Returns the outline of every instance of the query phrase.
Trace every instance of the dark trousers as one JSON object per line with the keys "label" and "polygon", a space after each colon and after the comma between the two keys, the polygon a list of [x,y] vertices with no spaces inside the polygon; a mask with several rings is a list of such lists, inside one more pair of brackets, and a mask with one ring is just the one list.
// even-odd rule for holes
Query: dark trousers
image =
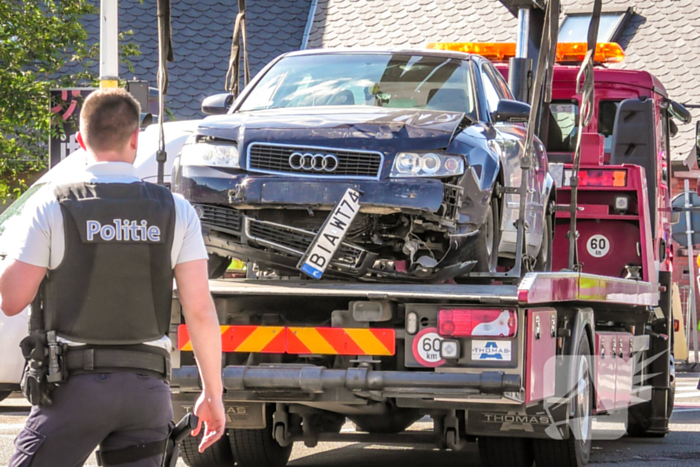
{"label": "dark trousers", "polygon": [[[97,446],[106,451],[165,439],[169,432],[168,425],[172,418],[172,412],[169,386],[163,381],[154,377],[125,372],[109,374],[90,374],[73,376],[53,392],[53,404],[48,407],[33,407],[25,425],[15,441],[16,450],[8,467],[81,467]],[[148,458],[135,463],[121,464],[120,467],[160,467],[161,455]]]}

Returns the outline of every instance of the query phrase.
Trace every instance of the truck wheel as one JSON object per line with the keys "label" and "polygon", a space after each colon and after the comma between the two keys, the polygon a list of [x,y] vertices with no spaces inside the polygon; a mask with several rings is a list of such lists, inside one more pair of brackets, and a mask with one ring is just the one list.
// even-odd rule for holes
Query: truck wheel
{"label": "truck wheel", "polygon": [[584,467],[589,463],[592,441],[592,420],[591,416],[593,405],[591,375],[591,354],[588,337],[584,334],[579,343],[577,351],[575,387],[572,391],[573,416],[569,419],[570,437],[565,440],[541,439],[533,439],[535,462],[538,467]]}
{"label": "truck wheel", "polygon": [[466,256],[466,260],[477,260],[474,272],[495,272],[498,264],[498,250],[500,243],[501,230],[500,229],[500,217],[499,200],[496,196],[492,196],[486,217],[485,223],[481,227],[473,241],[468,245],[469,250]]}
{"label": "truck wheel", "polygon": [[540,249],[536,258],[535,271],[542,272],[547,272],[551,271],[552,265],[553,237],[553,220],[549,210],[545,216],[543,228],[542,239]]}
{"label": "truck wheel", "polygon": [[380,415],[361,415],[348,417],[355,425],[357,431],[372,433],[394,434],[402,432],[414,423],[421,418],[421,414],[416,410],[405,409],[401,410],[391,410],[388,414]]}
{"label": "truck wheel", "polygon": [[265,429],[228,429],[228,435],[229,443],[235,462],[238,467],[282,467],[286,465],[291,455],[293,443],[286,447],[281,447],[273,437],[273,426],[272,411],[268,410],[267,425]]}
{"label": "truck wheel", "polygon": [[198,447],[203,437],[204,428],[197,437],[187,436],[182,442],[180,448],[180,453],[182,458],[187,465],[191,467],[232,467],[234,463],[231,449],[225,436],[218,440],[217,442],[202,453],[199,453]]}
{"label": "truck wheel", "polygon": [[522,438],[489,437],[481,436],[478,439],[479,452],[482,464],[486,467],[532,467],[534,459],[531,443],[531,440]]}

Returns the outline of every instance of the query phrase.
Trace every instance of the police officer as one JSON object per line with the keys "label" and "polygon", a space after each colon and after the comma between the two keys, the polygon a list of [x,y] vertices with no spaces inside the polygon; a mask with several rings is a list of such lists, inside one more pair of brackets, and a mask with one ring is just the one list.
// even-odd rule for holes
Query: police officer
{"label": "police officer", "polygon": [[0,275],[0,308],[8,316],[16,315],[32,303],[40,288],[42,292],[45,335],[55,336],[57,353],[63,353],[59,368],[52,360],[54,381],[59,381],[49,395],[51,405],[33,406],[25,426],[15,441],[16,450],[9,464],[13,467],[71,467],[83,464],[98,445],[105,461],[133,467],[159,466],[172,417],[168,380],[170,341],[166,334],[169,328],[173,278],[178,282],[178,292],[200,370],[203,391],[193,410],[201,421],[193,436],[205,425],[200,452],[221,438],[225,427],[221,374],[221,346],[218,320],[208,287],[207,256],[198,219],[190,203],[159,186],[140,181],[133,166],[137,150],[140,108],[137,102],[122,88],[94,91],[86,100],[81,114],[79,142],[87,152],[89,163],[84,172],[44,187],[40,201],[25,211],[25,231]]}

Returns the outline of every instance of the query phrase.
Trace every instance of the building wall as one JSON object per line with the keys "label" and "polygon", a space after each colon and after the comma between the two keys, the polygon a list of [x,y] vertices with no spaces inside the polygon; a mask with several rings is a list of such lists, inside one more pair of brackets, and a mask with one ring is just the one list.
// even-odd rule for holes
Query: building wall
{"label": "building wall", "polygon": [[[678,284],[680,291],[681,299],[684,311],[687,304],[687,299],[689,294],[690,278],[689,273],[688,252],[686,248],[673,241],[674,250],[673,267],[673,281]],[[684,192],[684,179],[674,177],[672,180],[671,192],[673,197]],[[697,259],[698,253],[700,249],[700,245],[694,245],[694,260]],[[696,310],[700,310],[700,294],[696,294]],[[694,190],[696,186],[696,179],[690,180],[690,190]],[[696,276],[698,275],[698,270],[697,263],[693,262]]]}

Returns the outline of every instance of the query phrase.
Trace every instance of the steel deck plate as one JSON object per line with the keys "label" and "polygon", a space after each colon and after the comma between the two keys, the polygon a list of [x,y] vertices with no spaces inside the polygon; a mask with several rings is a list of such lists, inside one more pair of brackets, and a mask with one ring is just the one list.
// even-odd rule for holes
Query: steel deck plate
{"label": "steel deck plate", "polygon": [[303,281],[245,280],[233,280],[210,280],[210,289],[213,295],[217,296],[228,295],[267,295],[300,296],[341,297],[357,297],[371,299],[400,299],[417,300],[432,299],[459,300],[471,302],[515,304],[517,300],[517,285],[467,285],[445,284],[387,284],[336,282],[326,281],[321,282]]}
{"label": "steel deck plate", "polygon": [[637,306],[657,306],[659,299],[658,284],[582,273],[557,272],[553,273],[528,273],[519,285],[431,284],[396,284],[298,281],[278,280],[247,280],[235,279],[210,281],[210,290],[214,296],[255,295],[293,296],[341,297],[375,299],[418,300],[441,300],[510,305],[515,304],[528,305],[567,302],[591,302]]}

